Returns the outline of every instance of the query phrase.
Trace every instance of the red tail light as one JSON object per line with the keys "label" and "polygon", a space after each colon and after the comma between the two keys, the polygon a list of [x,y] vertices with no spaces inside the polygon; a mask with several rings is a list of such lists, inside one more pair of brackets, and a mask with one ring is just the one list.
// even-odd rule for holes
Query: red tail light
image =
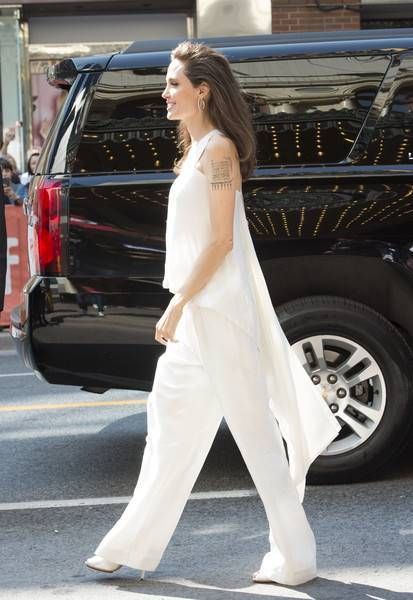
{"label": "red tail light", "polygon": [[62,197],[62,182],[58,180],[51,180],[40,176],[34,183],[29,200],[31,209],[28,215],[29,221],[28,235],[29,243],[29,258],[31,275],[35,274],[48,275],[61,275],[61,219]]}

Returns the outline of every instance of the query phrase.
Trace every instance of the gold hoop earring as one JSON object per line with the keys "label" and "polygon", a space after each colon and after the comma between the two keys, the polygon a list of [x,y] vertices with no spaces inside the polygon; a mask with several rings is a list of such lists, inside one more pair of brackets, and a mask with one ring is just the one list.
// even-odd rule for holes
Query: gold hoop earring
{"label": "gold hoop earring", "polygon": [[[206,104],[204,98],[200,97],[198,97],[198,109],[202,111],[205,109]],[[200,102],[201,100],[202,104],[201,106]]]}

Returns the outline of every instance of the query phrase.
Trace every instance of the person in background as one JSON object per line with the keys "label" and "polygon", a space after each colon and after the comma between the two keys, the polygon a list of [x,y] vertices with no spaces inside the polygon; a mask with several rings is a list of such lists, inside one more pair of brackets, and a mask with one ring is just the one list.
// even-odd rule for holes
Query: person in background
{"label": "person in background", "polygon": [[19,178],[17,165],[16,161],[14,157],[8,153],[8,147],[10,143],[15,139],[16,132],[14,127],[7,127],[4,131],[2,142],[0,149],[0,158],[6,159],[12,166],[12,181],[17,184],[20,182]]}
{"label": "person in background", "polygon": [[5,209],[4,211],[5,200],[2,176],[0,170],[0,314],[4,307],[4,302],[5,284],[7,265],[7,236],[5,218]]}
{"label": "person in background", "polygon": [[34,148],[28,151],[27,157],[28,155],[27,164],[27,169],[20,177],[20,181],[21,185],[25,187],[25,196],[27,196],[30,182],[32,178],[35,173],[36,167],[39,159],[40,153],[40,149]]}
{"label": "person in background", "polygon": [[0,169],[2,174],[3,182],[3,190],[5,198],[4,203],[7,204],[18,205],[22,205],[26,193],[25,188],[21,183],[15,183],[12,178],[13,172],[13,166],[11,162],[4,158],[0,158]]}

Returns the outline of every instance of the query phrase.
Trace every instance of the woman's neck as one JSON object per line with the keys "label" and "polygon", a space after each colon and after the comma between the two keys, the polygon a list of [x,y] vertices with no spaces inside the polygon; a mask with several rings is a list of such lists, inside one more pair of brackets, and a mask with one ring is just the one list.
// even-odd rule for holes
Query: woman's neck
{"label": "woman's neck", "polygon": [[195,123],[191,123],[186,125],[189,134],[191,138],[191,142],[197,142],[201,139],[208,133],[215,128],[213,124],[209,122]]}

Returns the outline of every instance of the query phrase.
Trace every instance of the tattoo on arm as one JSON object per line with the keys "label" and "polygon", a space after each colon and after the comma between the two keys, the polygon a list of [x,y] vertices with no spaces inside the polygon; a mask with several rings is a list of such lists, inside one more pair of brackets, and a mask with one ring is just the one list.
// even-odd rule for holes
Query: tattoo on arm
{"label": "tattoo on arm", "polygon": [[210,181],[212,190],[229,189],[231,188],[233,179],[233,174],[232,161],[231,157],[225,157],[220,160],[210,160]]}

